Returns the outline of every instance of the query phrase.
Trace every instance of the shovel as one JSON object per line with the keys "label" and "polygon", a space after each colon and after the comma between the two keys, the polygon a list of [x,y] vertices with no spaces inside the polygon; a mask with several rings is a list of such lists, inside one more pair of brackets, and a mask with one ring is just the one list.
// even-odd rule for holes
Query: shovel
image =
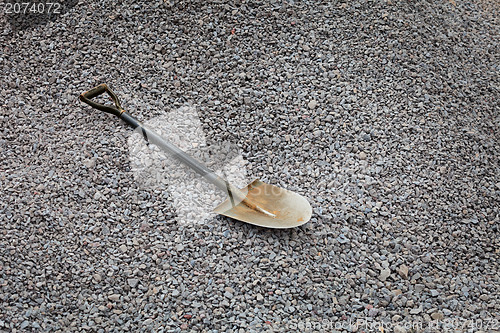
{"label": "shovel", "polygon": [[[190,168],[223,191],[228,194],[228,199],[215,208],[214,212],[241,221],[262,227],[282,229],[296,227],[306,223],[311,219],[312,209],[306,198],[294,192],[256,180],[240,190],[191,157],[183,151],[151,130],[143,126],[140,122],[121,107],[118,97],[106,84],[102,84],[81,94],[79,99],[94,108],[119,117],[134,129],[138,129],[146,141],[157,146]],[[106,92],[115,104],[113,105],[99,104],[92,99]]]}

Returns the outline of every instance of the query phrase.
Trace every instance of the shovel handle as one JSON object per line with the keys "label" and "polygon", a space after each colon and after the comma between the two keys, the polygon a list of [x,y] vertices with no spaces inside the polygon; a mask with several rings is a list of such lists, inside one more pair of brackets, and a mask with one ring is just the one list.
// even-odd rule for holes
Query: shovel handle
{"label": "shovel handle", "polygon": [[[101,84],[85,92],[80,95],[80,100],[94,108],[114,115],[120,117],[125,110],[122,108],[119,100],[115,93],[105,84]],[[106,105],[92,101],[92,99],[102,94],[106,92],[113,101],[115,105]]]}
{"label": "shovel handle", "polygon": [[[234,207],[234,198],[251,208],[272,217],[277,217],[272,213],[268,212],[247,198],[245,194],[202,164],[191,157],[183,151],[154,132],[144,127],[141,123],[122,108],[119,100],[115,93],[105,84],[101,84],[85,92],[80,95],[80,100],[94,108],[114,115],[120,118],[133,128],[140,130],[144,138],[148,143],[152,143],[168,153],[181,162],[192,169],[207,180],[218,187],[222,190],[227,192]],[[115,105],[105,105],[92,101],[92,99],[106,92],[111,98]]]}

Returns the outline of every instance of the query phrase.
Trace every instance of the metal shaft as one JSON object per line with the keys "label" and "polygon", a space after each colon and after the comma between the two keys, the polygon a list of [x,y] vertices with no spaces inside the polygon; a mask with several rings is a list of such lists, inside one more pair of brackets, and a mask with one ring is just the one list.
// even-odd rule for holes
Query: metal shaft
{"label": "metal shaft", "polygon": [[136,119],[128,113],[124,112],[121,117],[125,122],[135,129],[139,128],[139,130],[142,134],[147,142],[152,143],[173,156],[173,157],[192,169],[197,173],[222,190],[226,192],[227,188],[226,181],[222,178],[216,175],[215,173],[180,149],[176,146],[164,139],[154,132],[146,128]]}
{"label": "metal shaft", "polygon": [[122,112],[120,116],[126,123],[135,129],[139,129],[142,133],[145,140],[157,146],[171,155],[182,163],[189,167],[208,181],[227,193],[231,201],[235,204],[242,202],[249,207],[263,213],[274,217],[275,215],[263,209],[248,199],[245,194],[231,184],[226,180],[218,176],[212,171],[179,148],[166,140],[154,132],[146,128],[136,119],[127,112]]}

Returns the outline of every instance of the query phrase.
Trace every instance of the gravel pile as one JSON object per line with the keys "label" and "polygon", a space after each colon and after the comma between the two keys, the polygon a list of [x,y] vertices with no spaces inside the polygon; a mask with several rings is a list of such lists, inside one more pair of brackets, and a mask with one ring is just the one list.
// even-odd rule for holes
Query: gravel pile
{"label": "gravel pile", "polygon": [[[397,332],[444,331],[443,324],[456,331],[500,332],[499,213],[500,206],[499,49],[499,5],[485,0],[413,1],[153,1],[81,1],[51,20],[21,26],[9,23],[10,16],[0,15],[0,317],[0,332],[111,332],[134,331],[176,332],[181,330],[209,332],[312,331],[392,331]],[[309,198],[315,212],[310,223],[293,230],[266,230],[217,216],[200,225],[178,223],[170,191],[140,187],[131,168],[128,141],[132,134],[125,126],[77,101],[79,93],[105,81],[120,95],[124,106],[145,121],[190,104],[197,109],[209,145],[228,141],[237,144],[248,163],[249,176],[299,192]]]}

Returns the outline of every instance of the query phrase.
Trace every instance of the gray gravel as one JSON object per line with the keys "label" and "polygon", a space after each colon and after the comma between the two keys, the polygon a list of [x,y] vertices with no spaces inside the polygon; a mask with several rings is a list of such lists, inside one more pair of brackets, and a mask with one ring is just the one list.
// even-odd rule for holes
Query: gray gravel
{"label": "gray gravel", "polygon": [[[499,158],[499,5],[493,1],[366,1],[331,2],[293,1],[242,2],[134,1],[80,2],[54,19],[13,31],[5,16],[0,15],[0,299],[0,331],[178,332],[333,331],[338,324],[360,321],[393,326],[385,331],[408,332],[430,331],[428,323],[468,325],[475,333],[500,331],[499,214],[500,179]],[[228,141],[239,145],[253,177],[294,190],[310,198],[315,213],[310,223],[294,230],[265,230],[217,216],[202,225],[179,225],[168,190],[139,188],[130,167],[127,142],[132,133],[124,126],[77,101],[78,93],[105,81],[121,96],[124,105],[145,121],[188,104],[197,108],[208,140],[213,143]],[[411,330],[404,324],[422,322],[424,327]],[[376,331],[351,325],[349,331]]]}

